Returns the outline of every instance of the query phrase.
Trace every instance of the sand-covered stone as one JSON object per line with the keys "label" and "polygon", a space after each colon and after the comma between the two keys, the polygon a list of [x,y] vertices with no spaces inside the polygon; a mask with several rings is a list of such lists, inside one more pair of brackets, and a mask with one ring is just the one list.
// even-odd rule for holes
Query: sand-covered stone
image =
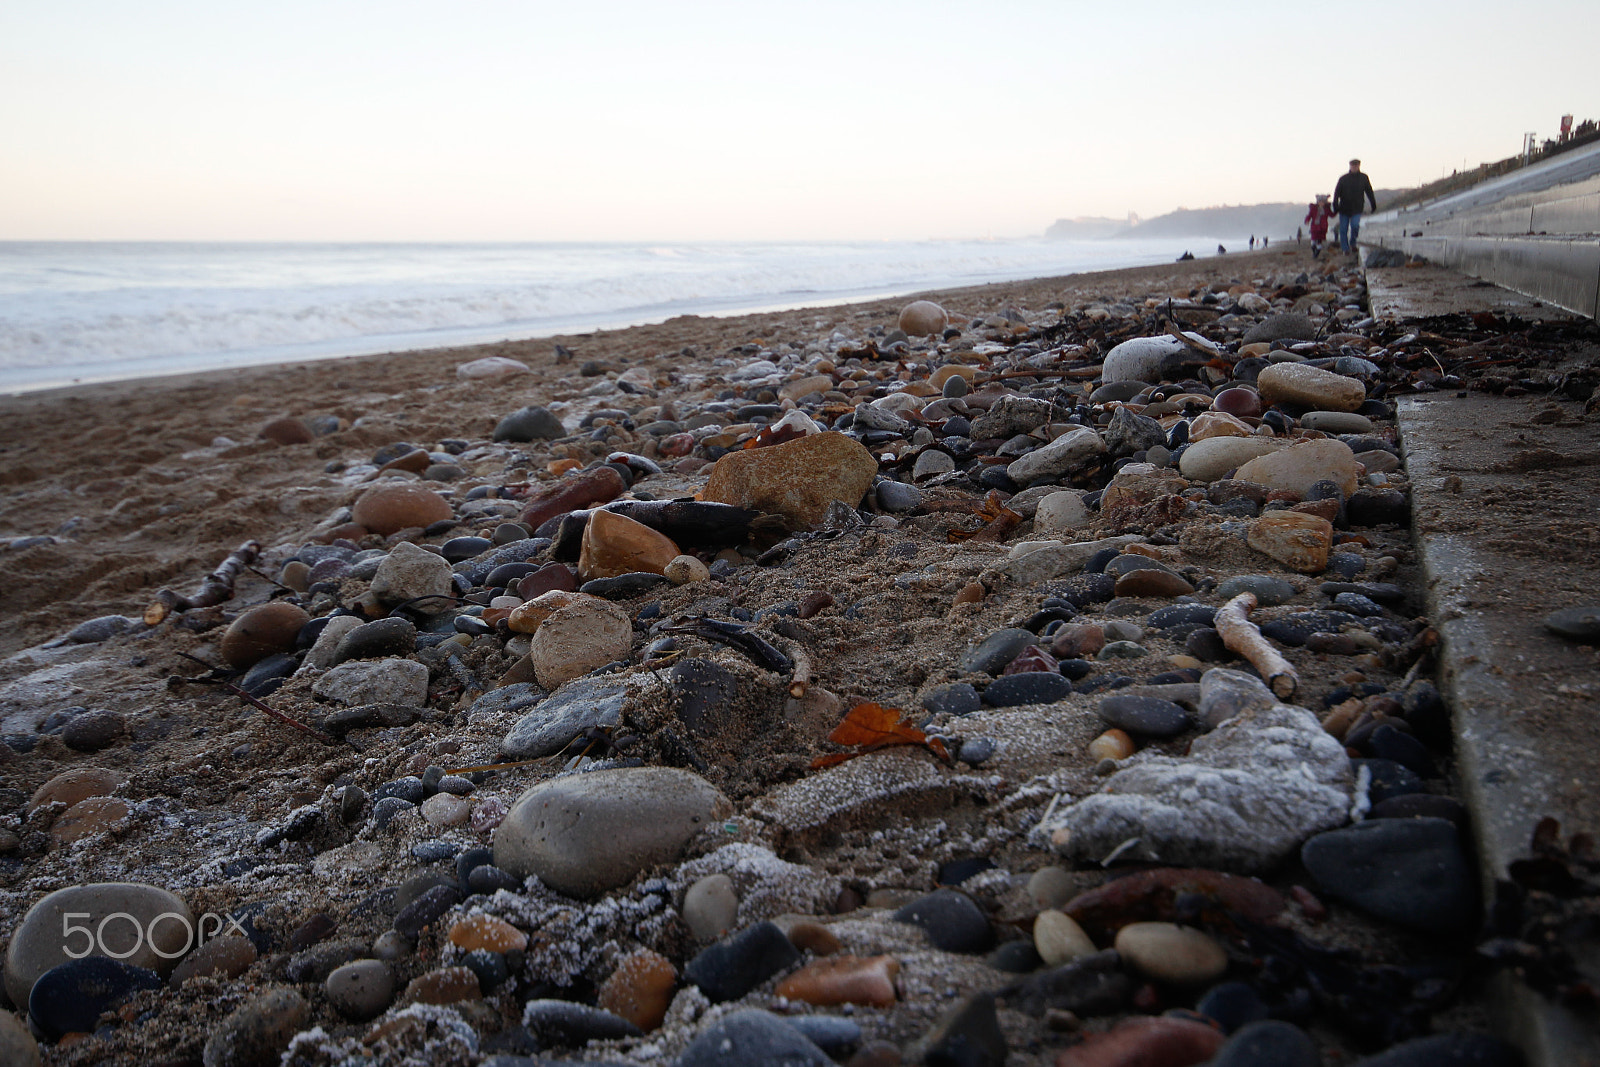
{"label": "sand-covered stone", "polygon": [[910,806],[946,802],[953,794],[952,788],[932,763],[891,750],[862,756],[772,790],[752,804],[751,813],[783,831],[796,834],[870,824]]}
{"label": "sand-covered stone", "polygon": [[572,896],[586,899],[628,883],[644,869],[677,859],[687,843],[713,821],[731,813],[731,805],[712,785],[690,771],[661,767],[607,769],[547,781],[530,788],[516,802],[494,834],[495,865],[517,876],[535,875],[554,890]]}
{"label": "sand-covered stone", "polygon": [[1301,363],[1280,363],[1263,369],[1257,379],[1257,388],[1267,403],[1285,402],[1312,409],[1339,412],[1354,412],[1366,400],[1365,386],[1356,379]]}
{"label": "sand-covered stone", "polygon": [[348,662],[332,668],[313,682],[313,692],[326,699],[350,706],[374,704],[398,704],[420,706],[426,703],[429,670],[424,664],[408,659],[381,660]]}
{"label": "sand-covered stone", "polygon": [[831,503],[839,501],[853,507],[858,504],[878,471],[877,461],[863,445],[842,433],[826,432],[768,447],[731,452],[717,460],[701,494],[702,498],[783,516],[797,526],[808,528],[819,524]]}
{"label": "sand-covered stone", "polygon": [[1292,570],[1315,575],[1326,569],[1332,542],[1333,526],[1327,519],[1305,513],[1283,510],[1271,512],[1252,522],[1247,533],[1247,542],[1251,548],[1266,555]]}
{"label": "sand-covered stone", "polygon": [[1083,501],[1084,493],[1077,491],[1063,490],[1051,493],[1039,501],[1034,515],[1035,533],[1046,536],[1067,532],[1088,523],[1093,516]]}
{"label": "sand-covered stone", "polygon": [[[5,960],[5,989],[13,1004],[26,1004],[33,983],[48,970],[69,960],[68,949],[77,954],[92,946],[92,954],[109,955],[131,965],[169,976],[194,933],[193,918],[184,900],[157,886],[117,881],[73,886],[50,893],[30,908],[12,934]],[[64,933],[66,924],[88,932]],[[102,921],[121,912],[133,918],[112,918],[102,926]],[[174,917],[156,920],[169,913]]]}
{"label": "sand-covered stone", "polygon": [[1293,492],[1303,497],[1315,482],[1326,480],[1335,482],[1347,498],[1355,492],[1358,481],[1357,461],[1349,446],[1338,440],[1325,438],[1301,442],[1251,460],[1239,467],[1237,479]]}
{"label": "sand-covered stone", "polygon": [[[396,605],[422,597],[450,597],[454,593],[451,566],[441,555],[427,551],[409,542],[402,542],[394,546],[380,563],[371,583],[371,592],[385,605]],[[438,614],[452,606],[451,600],[440,599],[416,604],[417,609],[424,614]]]}
{"label": "sand-covered stone", "polygon": [[599,597],[585,596],[559,608],[542,621],[531,639],[529,655],[537,679],[544,688],[552,690],[605,664],[628,657],[633,637],[631,620],[626,610]]}
{"label": "sand-covered stone", "polygon": [[1058,478],[1077,470],[1093,459],[1107,451],[1106,443],[1097,431],[1088,427],[1078,427],[1015,460],[1006,469],[1007,475],[1019,485],[1026,485],[1039,479]]}
{"label": "sand-covered stone", "polygon": [[453,517],[454,513],[450,503],[437,493],[423,486],[407,483],[384,483],[369,489],[358,498],[352,509],[353,521],[374,533],[387,536],[404,529],[423,527]]}
{"label": "sand-covered stone", "polygon": [[1190,442],[1196,442],[1216,437],[1249,437],[1255,434],[1254,428],[1234,415],[1219,411],[1207,411],[1198,415],[1191,421],[1189,435]]}
{"label": "sand-covered stone", "polygon": [[128,780],[126,774],[107,768],[77,767],[65,771],[51,778],[36,790],[27,803],[26,810],[30,815],[39,808],[56,803],[64,804],[69,808],[88,798],[108,796]]}
{"label": "sand-covered stone", "polygon": [[461,363],[456,366],[456,377],[462,381],[499,379],[529,373],[531,369],[526,363],[509,357],[491,356]]}
{"label": "sand-covered stone", "polygon": [[1193,443],[1186,448],[1179,460],[1179,469],[1185,477],[1204,482],[1214,481],[1225,477],[1231,471],[1256,458],[1282,448],[1282,443],[1271,438],[1259,436],[1242,437],[1220,436]]}

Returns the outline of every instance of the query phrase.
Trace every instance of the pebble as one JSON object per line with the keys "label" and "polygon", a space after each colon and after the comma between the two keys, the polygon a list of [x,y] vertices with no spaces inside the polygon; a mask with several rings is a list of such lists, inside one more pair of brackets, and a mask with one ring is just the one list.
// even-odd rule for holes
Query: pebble
{"label": "pebble", "polygon": [[[509,711],[522,711],[521,717],[501,742],[501,754],[508,759],[538,758],[559,752],[581,734],[593,728],[614,727],[621,723],[622,709],[629,691],[626,679],[607,676],[576,679],[563,685],[547,698],[539,701],[540,691],[530,686],[497,701],[495,693],[488,694],[473,705],[474,713],[483,712],[485,717]],[[513,686],[497,691],[504,694]]]}
{"label": "pebble", "polygon": [[613,972],[599,988],[596,1002],[599,1007],[626,1020],[643,1032],[652,1032],[661,1025],[673,997],[677,979],[676,970],[667,958],[651,950],[640,948],[622,958]]}
{"label": "pebble", "polygon": [[878,473],[877,459],[863,445],[842,433],[824,432],[764,448],[733,451],[718,459],[701,492],[701,498],[784,516],[798,528],[808,529],[820,524],[830,504],[838,501],[855,508]]}
{"label": "pebble", "polygon": [[292,1038],[310,1021],[311,1009],[304,997],[293,989],[277,988],[258,995],[231,1013],[218,1023],[204,1046],[203,1067],[271,1067],[279,1062],[280,1056]]}
{"label": "pebble", "polygon": [[1097,761],[1105,759],[1122,760],[1133,754],[1136,747],[1131,737],[1121,729],[1112,729],[1101,734],[1091,741],[1086,750],[1090,758]]}
{"label": "pebble", "polygon": [[452,925],[449,935],[451,943],[466,951],[483,950],[499,953],[524,950],[527,946],[528,938],[525,933],[509,923],[492,915],[476,913],[458,921]]}
{"label": "pebble", "polygon": [[1379,803],[1398,796],[1425,793],[1425,785],[1417,774],[1401,764],[1382,758],[1352,759],[1352,769],[1358,771],[1365,769],[1369,777],[1368,794],[1372,803]]}
{"label": "pebble", "polygon": [[552,690],[603,665],[629,657],[633,638],[632,621],[627,611],[601,598],[580,593],[567,595],[576,598],[554,611],[540,623],[531,640],[529,658],[539,684],[548,690]]}
{"label": "pebble", "polygon": [[982,693],[983,703],[995,707],[1009,707],[1022,705],[1050,703],[1064,699],[1073,692],[1072,682],[1058,673],[1048,673],[1041,671],[1029,671],[1001,677],[990,683]]}
{"label": "pebble", "polygon": [[484,994],[477,975],[471,968],[459,965],[434,969],[418,976],[409,982],[401,996],[402,1002],[442,1005],[481,1000]]}
{"label": "pebble", "polygon": [[1199,930],[1166,922],[1134,922],[1124,926],[1117,932],[1114,948],[1131,967],[1152,980],[1177,985],[1193,986],[1213,982],[1225,973],[1228,965],[1227,953],[1216,940]]}
{"label": "pebble", "polygon": [[1317,483],[1325,480],[1333,482],[1347,498],[1356,491],[1358,479],[1357,462],[1349,447],[1337,440],[1325,438],[1297,443],[1251,460],[1239,467],[1236,479],[1266,486],[1270,489],[1288,491],[1308,500],[1311,488]]}
{"label": "pebble", "polygon": [[331,666],[353,660],[408,656],[416,649],[417,629],[408,619],[395,617],[382,619],[358,625],[343,635],[334,649]]}
{"label": "pebble", "polygon": [[955,460],[947,453],[936,447],[930,447],[921,452],[914,463],[912,474],[914,481],[921,482],[953,471],[956,467]]}
{"label": "pebble", "polygon": [[902,512],[909,511],[921,505],[924,499],[924,492],[912,485],[898,481],[886,479],[878,483],[876,490],[876,498],[880,508],[889,512]]}
{"label": "pebble", "polygon": [[1296,593],[1294,585],[1284,579],[1269,575],[1238,575],[1223,580],[1216,589],[1216,595],[1223,600],[1229,600],[1247,591],[1255,595],[1259,606],[1275,606],[1291,599]]}
{"label": "pebble", "polygon": [[668,564],[681,555],[681,550],[671,539],[658,531],[625,516],[602,509],[592,513],[583,533],[578,564],[579,579],[585,582],[600,578],[613,578],[637,572],[663,574]]}
{"label": "pebble", "polygon": [[1249,547],[1281,563],[1289,569],[1309,574],[1321,573],[1326,567],[1332,543],[1333,527],[1329,521],[1317,516],[1289,511],[1274,511],[1250,523],[1247,535]]}
{"label": "pebble", "polygon": [[949,683],[931,688],[922,696],[921,705],[924,709],[934,714],[966,715],[977,711],[982,707],[983,701],[977,689],[966,683]]}
{"label": "pebble", "polygon": [[162,979],[154,971],[100,955],[91,955],[59,964],[42,974],[34,984],[26,1002],[30,1021],[52,1041],[67,1033],[93,1031],[100,1015],[134,992],[162,988]]}
{"label": "pebble", "polygon": [[558,999],[534,999],[523,1006],[522,1024],[541,1046],[547,1047],[581,1047],[589,1042],[641,1037],[642,1031],[626,1019],[604,1009]]}
{"label": "pebble", "polygon": [[779,1017],[761,1010],[746,1010],[722,1017],[705,1028],[684,1050],[676,1062],[675,1067],[744,1067],[755,1064],[771,1064],[786,1067],[834,1067],[834,1061],[793,1026]]}
{"label": "pebble", "polygon": [[1323,1061],[1314,1041],[1303,1030],[1289,1022],[1265,1019],[1250,1023],[1232,1035],[1209,1063],[1209,1067],[1321,1067]]}
{"label": "pebble", "polygon": [[312,686],[313,693],[328,700],[351,706],[382,704],[422,706],[426,703],[429,670],[421,663],[406,658],[347,662],[334,667],[316,679]]}
{"label": "pebble", "polygon": [[369,489],[358,498],[352,509],[353,521],[374,533],[387,537],[405,529],[425,527],[454,517],[454,511],[446,499],[432,490],[422,486],[406,483],[384,483]]}
{"label": "pebble", "polygon": [[1046,866],[1033,873],[1029,878],[1026,889],[1029,896],[1041,909],[1058,907],[1070,899],[1077,891],[1076,881],[1068,871],[1058,866]]}
{"label": "pebble", "polygon": [[1239,715],[1247,715],[1270,708],[1279,703],[1277,696],[1255,675],[1222,668],[1213,668],[1202,674],[1197,712],[1200,723],[1207,729],[1214,729]]}
{"label": "pebble", "polygon": [[315,434],[302,418],[291,416],[282,416],[266,423],[259,432],[260,437],[282,446],[309,443],[315,439]]}
{"label": "pebble", "polygon": [[471,804],[468,800],[444,792],[440,792],[426,799],[421,806],[421,813],[425,821],[436,829],[444,829],[465,824],[470,816]]}
{"label": "pebble", "polygon": [[918,300],[908,304],[900,311],[897,322],[900,329],[911,338],[941,334],[949,324],[949,315],[939,304],[925,300]]}
{"label": "pebble", "polygon": [[1188,347],[1174,336],[1157,336],[1132,338],[1116,345],[1106,354],[1101,370],[1101,380],[1106,384],[1133,381],[1148,383],[1159,383],[1168,371],[1176,368],[1189,351]]}
{"label": "pebble", "polygon": [[537,439],[554,439],[566,436],[566,431],[559,417],[543,406],[526,406],[504,417],[498,422],[493,432],[492,440],[498,442],[528,442]]}
{"label": "pebble", "polygon": [[311,617],[298,606],[282,599],[247,610],[232,622],[223,636],[219,650],[225,662],[237,669],[246,668],[270,655],[293,650],[298,633]]}
{"label": "pebble", "polygon": [[1016,460],[1006,467],[1005,473],[1017,486],[1026,486],[1036,481],[1058,479],[1076,471],[1107,451],[1106,444],[1099,433],[1089,427],[1080,427],[1067,432]]}
{"label": "pebble", "polygon": [[931,944],[945,951],[976,954],[988,952],[994,943],[994,934],[984,913],[966,894],[949,889],[940,889],[903,906],[894,913],[895,921],[916,925],[924,930]]}
{"label": "pebble", "polygon": [[778,926],[768,920],[755,924],[703,950],[684,966],[684,980],[698,987],[714,1004],[739,999],[766,980],[800,962],[801,955]]}
{"label": "pebble", "polygon": [[663,576],[676,585],[680,585],[708,581],[710,577],[709,567],[695,556],[689,555],[678,555],[668,562],[662,570]]}
{"label": "pebble", "polygon": [[374,959],[350,962],[335,968],[324,982],[325,993],[333,1007],[348,1019],[363,1020],[372,1018],[385,1011],[394,998],[396,982],[393,972],[387,963]]}
{"label": "pebble", "polygon": [[[68,961],[67,948],[82,951],[86,935],[63,936],[65,922],[93,930],[96,947],[130,965],[170,976],[193,934],[192,915],[182,899],[158,887],[134,883],[93,883],[56,890],[34,903],[14,930],[5,957],[5,989],[13,1004],[26,1005],[34,982],[50,969]],[[182,919],[154,920],[170,912]],[[121,912],[132,918],[104,920]]]}
{"label": "pebble", "polygon": [[1040,957],[1047,966],[1056,967],[1096,952],[1096,946],[1077,922],[1062,912],[1052,908],[1044,910],[1036,917],[1033,929],[1033,944]]}
{"label": "pebble", "polygon": [[95,752],[110,746],[126,733],[126,718],[120,713],[108,710],[92,710],[74,717],[60,731],[61,740],[68,747],[81,752]]}
{"label": "pebble", "polygon": [[1107,643],[1094,658],[1099,661],[1109,661],[1125,659],[1136,659],[1141,658],[1149,654],[1147,649],[1133,641],[1120,640]]}
{"label": "pebble", "polygon": [[1137,1017],[1125,1020],[1106,1032],[1088,1034],[1083,1042],[1060,1053],[1055,1062],[1057,1067],[1185,1067],[1207,1063],[1222,1046],[1225,1039],[1221,1033],[1201,1023],[1187,1019],[1163,1017]]}
{"label": "pebble", "polygon": [[1349,523],[1354,526],[1372,527],[1389,525],[1402,527],[1410,524],[1410,505],[1406,494],[1398,490],[1388,489],[1362,489],[1349,498],[1346,508]]}
{"label": "pebble", "polygon": [[1452,797],[1423,793],[1412,793],[1395,796],[1375,803],[1367,814],[1370,819],[1405,819],[1419,817],[1441,818],[1450,821],[1464,834],[1470,827],[1470,816],[1464,804]]}
{"label": "pebble", "polygon": [[1351,412],[1333,411],[1310,411],[1300,418],[1299,423],[1304,428],[1332,434],[1370,434],[1374,428],[1372,421],[1365,416]]}
{"label": "pebble", "polygon": [[1142,568],[1128,571],[1116,579],[1115,592],[1118,597],[1147,597],[1170,598],[1192,594],[1196,590],[1185,578],[1164,569]]}
{"label": "pebble", "polygon": [[[533,497],[520,513],[518,521],[528,528],[537,531],[548,521],[565,513],[607,503],[619,497],[627,488],[628,484],[621,473],[612,466],[603,465],[562,479]],[[518,551],[517,558],[525,560],[530,553]],[[512,542],[505,551],[515,548],[518,542]]]}
{"label": "pebble", "polygon": [[1243,336],[1242,343],[1246,345],[1277,340],[1313,340],[1317,335],[1319,326],[1304,313],[1291,311],[1272,315],[1248,329]]}
{"label": "pebble", "polygon": [[254,944],[247,938],[235,935],[225,935],[207,940],[180,961],[170,976],[169,985],[175,989],[191,978],[205,976],[219,976],[225,979],[236,977],[250,967],[258,958],[258,952]]}
{"label": "pebble", "polygon": [[1526,1060],[1514,1046],[1492,1035],[1460,1032],[1435,1035],[1402,1042],[1381,1053],[1356,1061],[1353,1067],[1522,1067]]}
{"label": "pebble", "polygon": [[900,962],[891,956],[883,955],[863,958],[851,955],[835,955],[809,963],[779,983],[775,991],[777,996],[818,1006],[853,1004],[883,1008],[892,1007],[897,999],[895,980],[900,970]]}
{"label": "pebble", "polygon": [[1196,1005],[1196,1011],[1214,1021],[1224,1033],[1231,1034],[1248,1025],[1269,1018],[1270,1009],[1253,986],[1241,981],[1222,982],[1208,990]]}
{"label": "pebble", "polygon": [[1098,704],[1096,710],[1101,719],[1110,725],[1132,733],[1156,737],[1170,737],[1182,732],[1192,725],[1188,712],[1177,704],[1154,697],[1119,694],[1103,698]]}
{"label": "pebble", "polygon": [[957,1064],[963,1067],[1004,1067],[1008,1058],[1008,1046],[996,1012],[996,996],[991,993],[978,993],[966,997],[959,1001],[938,1021],[921,1042],[926,1051],[922,1062],[929,1064]]}
{"label": "pebble", "polygon": [[38,1043],[15,1014],[5,1010],[0,1010],[0,1062],[10,1067],[40,1067],[41,1061]]}
{"label": "pebble", "polygon": [[[425,597],[451,597],[455,592],[450,564],[441,556],[423,549],[409,542],[402,542],[394,546],[379,564],[371,582],[370,591],[382,604],[391,607]],[[442,613],[452,607],[450,600],[439,599],[417,603],[415,609],[429,615]]]}
{"label": "pebble", "polygon": [[1029,630],[1018,628],[1009,628],[994,632],[969,649],[957,661],[957,669],[963,673],[983,672],[996,676],[1018,655],[1039,639]]}
{"label": "pebble", "polygon": [[1216,481],[1251,460],[1284,447],[1275,440],[1259,436],[1245,437],[1224,436],[1211,438],[1187,445],[1179,458],[1178,468],[1184,477],[1201,482]]}
{"label": "pebble", "polygon": [[737,921],[739,898],[732,881],[726,874],[716,873],[697,880],[686,890],[680,912],[695,938],[701,942],[713,941],[723,936]]}
{"label": "pebble", "polygon": [[426,890],[409,903],[400,908],[393,921],[393,929],[413,942],[419,938],[423,930],[440,918],[460,901],[460,894],[452,880],[447,884],[437,884]]}
{"label": "pebble", "polygon": [[1590,644],[1600,644],[1600,606],[1581,606],[1561,609],[1546,616],[1542,623],[1548,631],[1569,640]]}
{"label": "pebble", "polygon": [[[516,876],[536,875],[556,892],[587,899],[631,881],[642,869],[676,859],[685,845],[713,819],[725,818],[733,809],[714,787],[693,773],[675,768],[641,767],[603,770],[545,781],[530,788],[518,799],[494,834],[495,865]],[[649,820],[638,819],[638,811],[652,812]]]}
{"label": "pebble", "polygon": [[1444,819],[1422,818],[1373,820],[1312,836],[1301,849],[1301,859],[1324,893],[1387,921],[1419,932],[1438,934],[1461,932],[1477,919],[1476,877],[1454,824]]}

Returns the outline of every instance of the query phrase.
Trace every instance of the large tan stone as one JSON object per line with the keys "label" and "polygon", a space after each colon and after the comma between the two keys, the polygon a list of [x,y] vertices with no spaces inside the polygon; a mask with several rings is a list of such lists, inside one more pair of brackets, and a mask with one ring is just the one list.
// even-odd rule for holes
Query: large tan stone
{"label": "large tan stone", "polygon": [[667,565],[681,553],[679,547],[662,533],[634,520],[613,512],[598,509],[590,517],[583,534],[578,569],[581,580],[586,581],[635,572],[664,573]]}
{"label": "large tan stone", "polygon": [[1316,410],[1352,412],[1359,408],[1366,398],[1365,386],[1358,380],[1300,363],[1280,363],[1263,369],[1257,379],[1257,389],[1266,403],[1287,402]]}
{"label": "large tan stone", "polygon": [[362,494],[352,508],[353,521],[374,533],[387,536],[407,528],[422,527],[453,517],[452,505],[437,493],[423,486],[406,483],[378,485]]}
{"label": "large tan stone", "polygon": [[240,615],[227,629],[220,644],[221,657],[233,668],[247,668],[270,655],[290,651],[300,630],[311,618],[299,606],[279,600],[252,608]]}
{"label": "large tan stone", "polygon": [[25,809],[30,815],[39,808],[54,803],[61,803],[69,808],[88,798],[109,796],[128,779],[126,775],[111,769],[91,767],[78,767],[64,771],[43,784],[34,792]]}
{"label": "large tan stone", "polygon": [[1255,429],[1234,415],[1218,411],[1208,411],[1200,414],[1192,420],[1190,430],[1190,442],[1196,442],[1216,437],[1249,437],[1254,435]]}
{"label": "large tan stone", "polygon": [[930,301],[919,300],[906,305],[899,314],[898,325],[908,336],[926,336],[942,333],[949,323],[948,313],[939,305]]}
{"label": "large tan stone", "polygon": [[1237,479],[1293,492],[1303,497],[1311,486],[1318,481],[1330,480],[1336,483],[1347,498],[1355,492],[1358,479],[1357,462],[1350,448],[1342,442],[1331,438],[1303,441],[1276,452],[1253,459],[1239,468]]}
{"label": "large tan stone", "polygon": [[1204,482],[1212,481],[1225,477],[1229,472],[1255,458],[1283,447],[1281,443],[1271,438],[1260,436],[1243,437],[1221,436],[1191,443],[1184,451],[1179,461],[1179,468],[1185,477]]}
{"label": "large tan stone", "polygon": [[538,683],[546,689],[552,690],[607,663],[628,658],[631,649],[632,629],[630,617],[625,610],[599,597],[585,597],[579,601],[562,606],[542,621],[531,639],[529,655]]}
{"label": "large tan stone", "polygon": [[591,898],[632,881],[642,870],[679,859],[687,843],[711,823],[732,813],[732,806],[710,783],[689,771],[659,766],[602,770],[548,780],[529,789],[517,800],[494,835],[494,864],[519,877],[534,875],[555,891],[578,898]]}
{"label": "large tan stone", "polygon": [[1248,530],[1247,541],[1250,547],[1276,560],[1293,570],[1309,574],[1318,574],[1326,568],[1332,540],[1333,529],[1330,521],[1317,516],[1291,511],[1273,511],[1254,521]]}
{"label": "large tan stone", "polygon": [[717,461],[701,494],[701,498],[780,515],[799,527],[811,528],[821,521],[829,505],[836,500],[856,507],[878,471],[877,461],[863,445],[842,433],[824,432],[770,447],[742,450],[726,454]]}

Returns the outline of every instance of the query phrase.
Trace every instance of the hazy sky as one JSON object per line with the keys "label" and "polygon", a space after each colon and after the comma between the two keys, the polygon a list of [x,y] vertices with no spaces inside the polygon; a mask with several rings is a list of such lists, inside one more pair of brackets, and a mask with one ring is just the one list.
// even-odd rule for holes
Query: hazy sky
{"label": "hazy sky", "polygon": [[1429,3],[1169,3],[997,0],[987,3],[818,2],[477,2],[157,0],[0,0],[0,239],[621,240],[979,237],[1037,235],[1058,216],[1159,214],[1177,207],[1312,198],[1359,155],[1378,188],[1410,185],[1518,151],[1525,130],[1553,137],[1561,113],[1600,118],[1592,56],[1600,18],[1593,0]]}

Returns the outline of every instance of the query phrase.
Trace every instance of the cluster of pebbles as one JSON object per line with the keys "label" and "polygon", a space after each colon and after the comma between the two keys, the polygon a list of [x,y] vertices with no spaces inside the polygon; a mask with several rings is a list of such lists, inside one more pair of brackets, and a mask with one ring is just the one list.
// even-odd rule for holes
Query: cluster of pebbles
{"label": "cluster of pebbles", "polygon": [[[169,696],[243,723],[157,775],[111,770],[108,755],[151,742],[156,707],[59,711],[1,749],[8,781],[36,781],[30,760],[71,767],[0,799],[6,950],[0,1062],[245,1065],[663,1063],[1188,1065],[1518,1063],[1515,1052],[1478,1030],[1468,963],[1480,909],[1462,806],[1448,795],[1448,715],[1425,669],[1436,634],[1415,612],[1405,475],[1385,394],[1396,379],[1390,351],[1373,340],[1357,270],[1222,281],[1205,289],[964,317],[920,300],[889,324],[629,367],[583,364],[577,387],[506,414],[491,436],[328,456],[343,427],[286,417],[263,432],[349,485],[349,501],[294,543],[238,550],[271,584],[244,576],[231,599],[85,623],[58,643],[62,653],[138,660],[168,674]],[[526,365],[490,357],[457,372],[517,389]]]}

